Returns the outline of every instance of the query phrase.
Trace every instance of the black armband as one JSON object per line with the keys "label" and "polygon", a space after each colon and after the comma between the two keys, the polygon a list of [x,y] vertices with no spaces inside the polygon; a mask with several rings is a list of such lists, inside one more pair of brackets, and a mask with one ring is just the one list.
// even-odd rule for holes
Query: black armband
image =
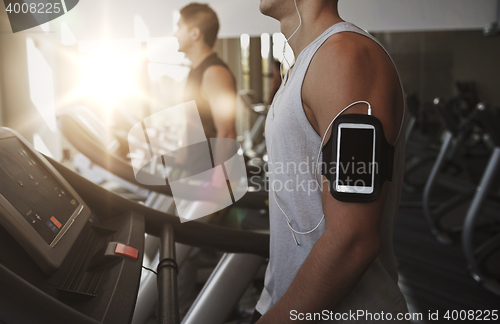
{"label": "black armband", "polygon": [[323,161],[321,166],[322,174],[328,179],[331,195],[338,201],[364,203],[373,201],[378,198],[383,184],[386,180],[392,181],[394,157],[394,147],[387,142],[382,125],[379,119],[371,115],[359,114],[345,114],[339,116],[332,125],[332,131],[329,139],[322,149]]}

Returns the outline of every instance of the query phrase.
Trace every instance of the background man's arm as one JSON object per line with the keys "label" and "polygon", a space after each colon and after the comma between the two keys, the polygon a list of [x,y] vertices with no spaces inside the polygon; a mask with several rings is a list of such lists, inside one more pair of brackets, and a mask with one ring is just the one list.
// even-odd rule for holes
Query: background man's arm
{"label": "background man's arm", "polygon": [[[236,94],[232,77],[228,70],[221,66],[211,66],[204,73],[202,81],[202,95],[208,100],[212,114],[213,119],[217,132],[217,138],[225,138],[236,139],[235,125],[236,105]],[[231,148],[223,145],[216,145],[216,147],[212,147],[212,153],[216,156],[230,156],[232,152],[224,152]],[[225,178],[215,174],[212,180],[213,185],[220,188],[226,186]],[[227,174],[231,172],[231,169],[226,169]]]}
{"label": "background man's arm", "polygon": [[[290,318],[290,310],[304,313],[309,312],[317,312],[334,307],[354,288],[374,259],[378,256],[381,246],[381,225],[383,209],[387,194],[387,181],[378,199],[371,203],[346,203],[335,200],[331,195],[327,185],[323,184],[322,201],[325,218],[325,231],[316,243],[285,294],[271,310],[266,313],[258,323],[294,323]],[[330,122],[340,110],[355,101],[366,100],[372,104],[372,113],[381,120],[388,141],[392,143],[396,136],[400,121],[394,112],[395,92],[399,87],[394,83],[397,78],[392,67],[387,65],[388,57],[381,56],[379,52],[375,55],[351,41],[352,35],[346,37],[339,34],[330,38],[317,53],[309,68],[303,87],[302,94],[306,114],[315,130],[322,136]],[[367,113],[367,105],[359,105],[349,109],[346,113]],[[321,215],[309,215],[319,220]],[[291,239],[290,244],[295,244]]]}
{"label": "background man's arm", "polygon": [[217,138],[236,138],[235,126],[236,104],[236,92],[234,86],[233,79],[229,71],[225,68],[221,66],[211,66],[204,73],[202,81],[202,95],[208,100],[211,110],[215,126],[217,130]]}

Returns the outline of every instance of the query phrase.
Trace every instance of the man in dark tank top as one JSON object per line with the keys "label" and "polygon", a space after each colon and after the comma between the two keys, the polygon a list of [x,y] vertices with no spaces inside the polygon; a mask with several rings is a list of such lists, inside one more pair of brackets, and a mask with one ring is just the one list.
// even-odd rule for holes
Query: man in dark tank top
{"label": "man in dark tank top", "polygon": [[206,4],[192,3],[180,9],[180,17],[175,35],[179,43],[179,52],[183,52],[191,62],[192,66],[187,81],[184,96],[185,102],[195,100],[204,130],[207,138],[228,138],[235,139],[235,122],[236,90],[234,77],[227,66],[212,49],[216,40],[219,28],[219,23],[216,13]]}
{"label": "man in dark tank top", "polygon": [[[184,95],[184,102],[195,101],[207,142],[190,145],[184,150],[179,150],[175,159],[178,167],[182,166],[186,174],[195,175],[212,168],[212,163],[208,154],[207,145],[211,138],[226,138],[235,139],[236,89],[235,80],[227,65],[221,60],[213,50],[219,28],[219,22],[216,13],[207,4],[191,3],[181,9],[178,24],[178,28],[175,34],[179,44],[178,52],[183,52],[191,62],[191,69],[187,79]],[[197,264],[196,257],[194,257],[184,264],[185,269],[191,269],[181,272],[179,301],[181,315],[186,313],[191,303],[190,297],[195,288],[194,285],[196,280],[190,274],[196,273]],[[190,124],[198,126],[197,120],[198,116],[187,115],[187,128],[183,139],[184,143],[194,143],[198,133],[197,129],[190,129]],[[213,155],[225,148],[211,147],[211,151]],[[215,179],[213,185],[218,186],[227,186],[226,182],[218,183]]]}

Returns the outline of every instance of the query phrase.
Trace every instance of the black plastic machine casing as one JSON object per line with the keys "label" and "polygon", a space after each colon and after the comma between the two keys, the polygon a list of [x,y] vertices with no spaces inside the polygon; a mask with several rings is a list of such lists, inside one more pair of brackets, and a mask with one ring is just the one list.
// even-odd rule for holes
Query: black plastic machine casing
{"label": "black plastic machine casing", "polygon": [[[118,217],[111,218],[104,214],[96,215],[47,160],[19,135],[10,129],[0,128],[0,142],[6,155],[5,146],[2,141],[8,141],[25,150],[34,168],[43,168],[54,180],[56,186],[72,196],[79,203],[76,212],[62,228],[66,227],[64,233],[50,244],[46,242],[26,219],[0,194],[0,322],[20,324],[27,323],[127,323],[131,321],[139,287],[144,243],[145,223],[143,215],[133,212],[125,213]],[[102,255],[110,243],[118,242],[138,250],[137,258],[113,254],[112,261],[91,270],[92,263],[107,257]],[[5,183],[8,179],[1,179]]]}

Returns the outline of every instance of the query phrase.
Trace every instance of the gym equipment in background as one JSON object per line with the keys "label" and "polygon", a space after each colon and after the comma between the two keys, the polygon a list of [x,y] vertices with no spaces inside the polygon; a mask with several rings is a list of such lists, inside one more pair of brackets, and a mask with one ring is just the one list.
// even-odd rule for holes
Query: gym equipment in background
{"label": "gym equipment in background", "polygon": [[[422,173],[425,172],[427,166],[435,160],[439,150],[439,141],[422,132],[417,132],[416,128],[418,125],[421,131],[423,127],[424,113],[420,103],[418,97],[415,93],[407,94],[408,119],[406,131],[405,169],[404,177],[403,190],[413,193],[419,191],[425,183],[422,179]],[[421,204],[415,204],[420,207]]]}
{"label": "gym equipment in background", "polygon": [[[473,194],[475,187],[468,174],[463,152],[464,144],[472,132],[473,119],[477,113],[474,109],[464,118],[453,113],[453,109],[454,105],[446,102],[442,99],[436,98],[434,104],[443,122],[445,129],[442,135],[443,141],[439,152],[425,185],[422,198],[423,211],[432,232],[436,239],[443,244],[452,244],[453,240],[450,233],[460,231],[464,221],[461,217],[457,217],[457,213],[452,211],[458,206],[463,206],[469,202]],[[444,201],[440,201],[436,207],[432,208],[435,201],[436,184],[454,193],[451,197],[446,197]],[[442,174],[443,167],[447,167],[450,174]],[[444,217],[451,214],[452,217]]]}
{"label": "gym equipment in background", "polygon": [[269,108],[270,107],[260,101],[253,90],[240,90],[238,93],[238,104],[243,107],[239,109],[241,113],[246,115],[249,120],[255,119],[252,125],[243,130],[243,137],[242,146],[249,176],[255,178],[255,176],[265,177],[267,157],[267,153],[264,130],[266,118]]}
{"label": "gym equipment in background", "polygon": [[[489,134],[495,146],[482,176],[481,180],[476,188],[474,197],[465,217],[464,227],[462,233],[462,245],[463,251],[473,278],[488,290],[500,296],[500,193],[498,190],[498,179],[496,176],[500,167],[500,132],[499,128],[500,122],[500,111],[491,108],[484,104],[478,104],[477,109],[481,117],[482,122],[486,130]],[[480,225],[480,218],[486,217],[492,219],[493,223],[485,227]]]}

